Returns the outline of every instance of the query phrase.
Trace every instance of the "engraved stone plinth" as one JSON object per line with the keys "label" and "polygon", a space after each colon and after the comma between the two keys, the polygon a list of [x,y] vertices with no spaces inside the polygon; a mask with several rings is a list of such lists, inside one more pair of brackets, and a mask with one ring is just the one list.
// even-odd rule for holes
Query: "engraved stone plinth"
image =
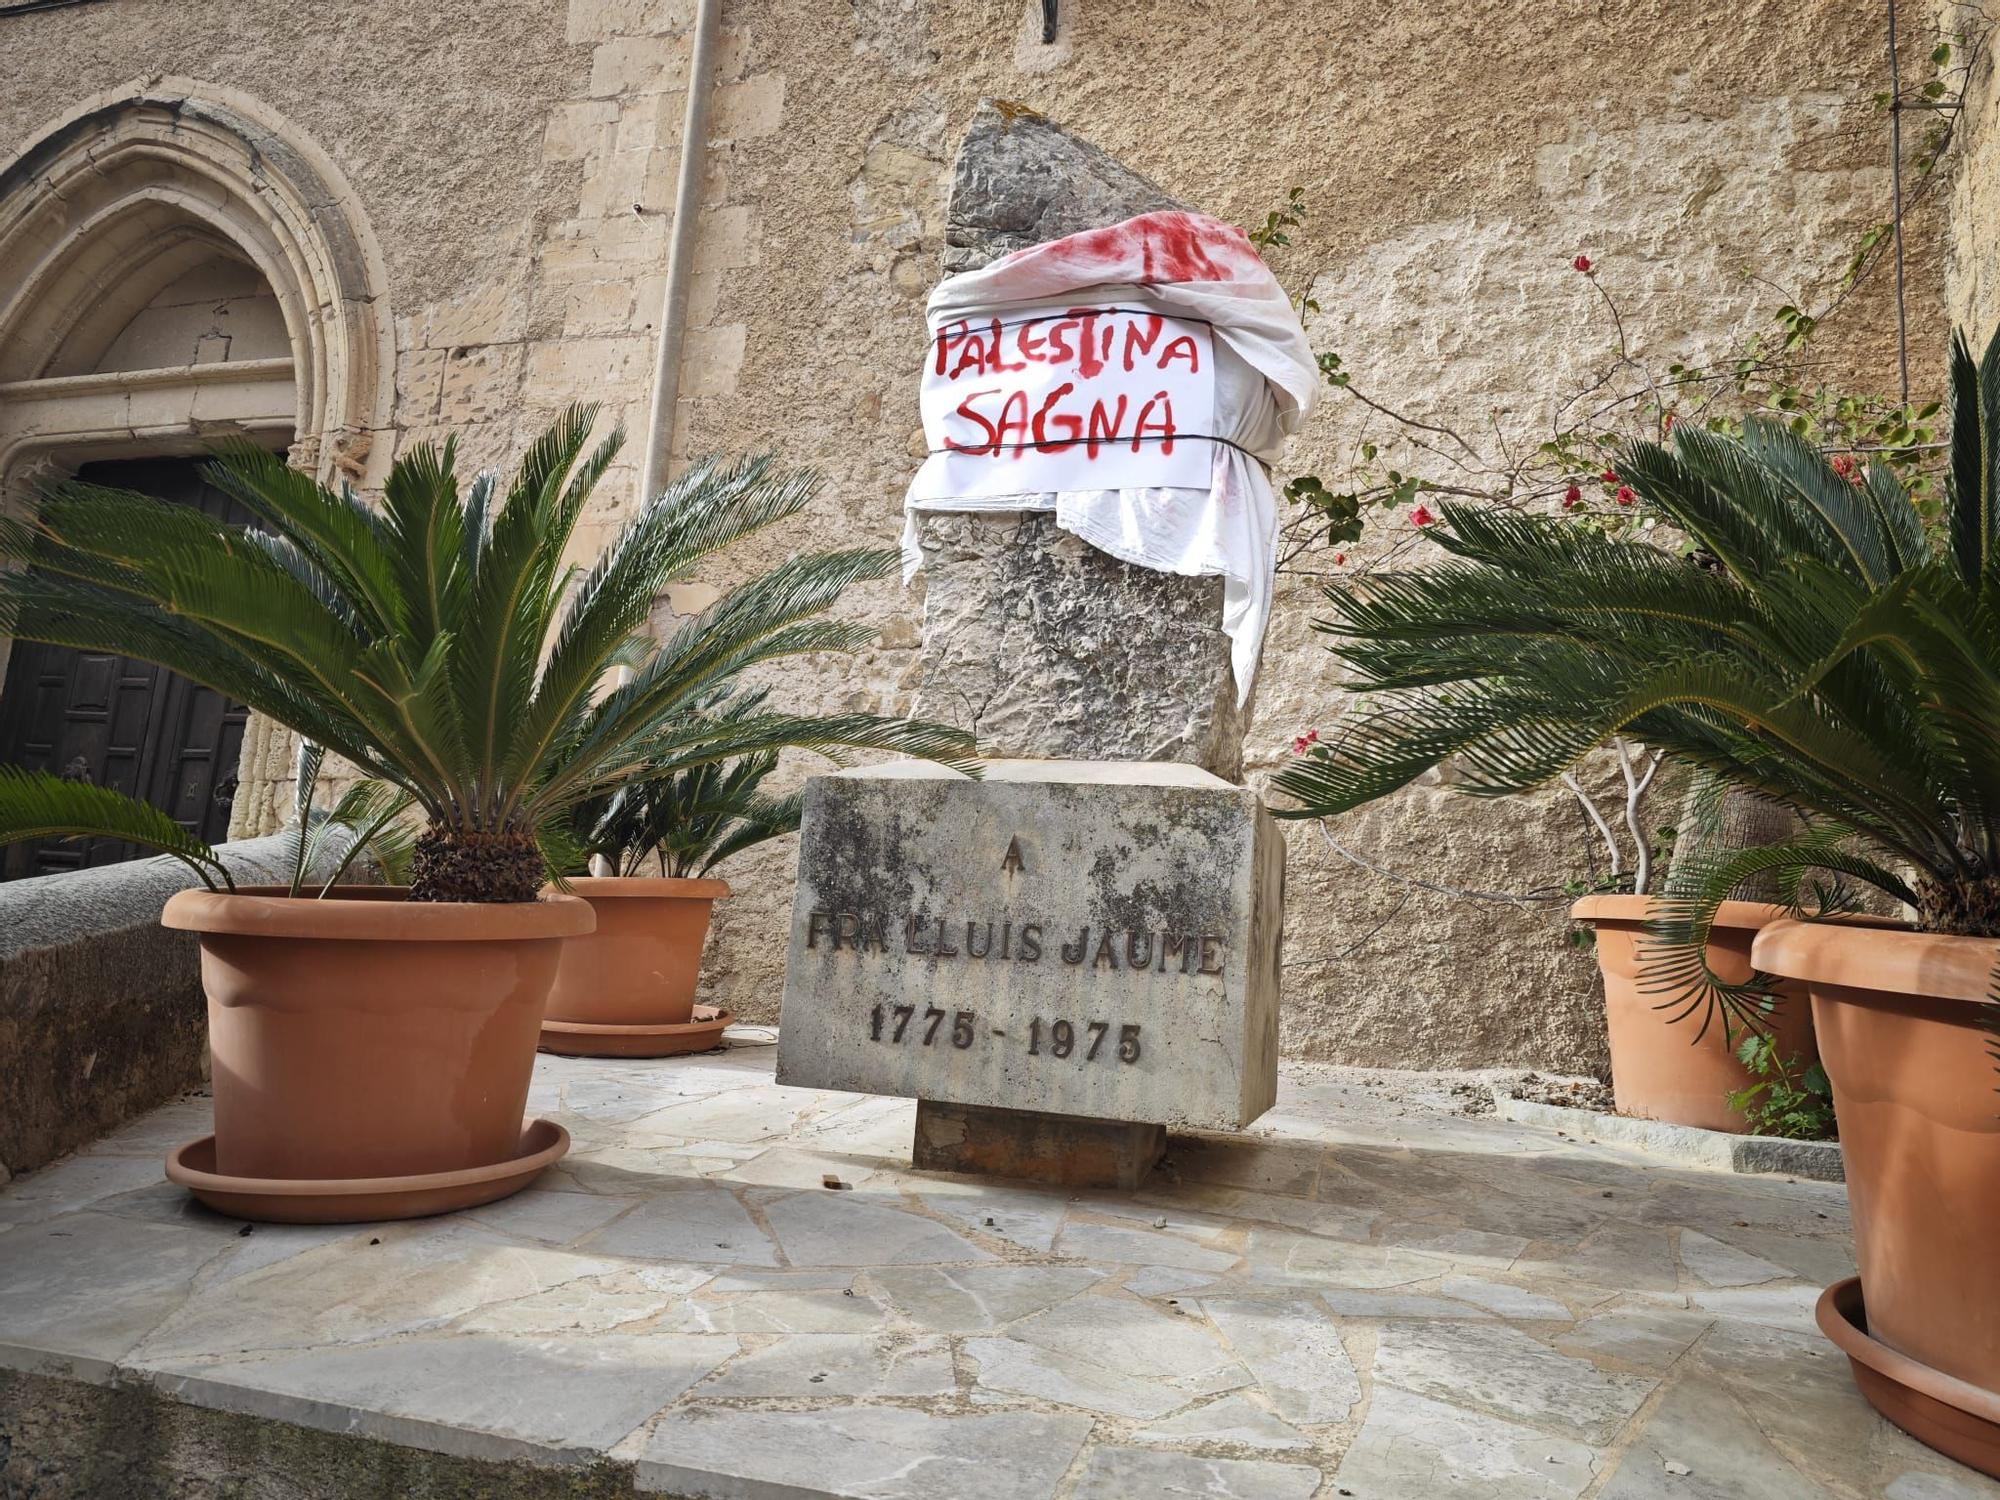
{"label": "engraved stone plinth", "polygon": [[[1240,1128],[1269,1108],[1275,1096],[1278,973],[1283,871],[1283,840],[1256,795],[1192,766],[1169,763],[991,761],[979,782],[924,763],[899,763],[816,778],[807,787],[779,1047],[778,1080],[788,1084],[918,1097],[935,1103],[1153,1125]],[[1026,1175],[1063,1176],[1033,1171],[1033,1145],[1015,1152]]]}

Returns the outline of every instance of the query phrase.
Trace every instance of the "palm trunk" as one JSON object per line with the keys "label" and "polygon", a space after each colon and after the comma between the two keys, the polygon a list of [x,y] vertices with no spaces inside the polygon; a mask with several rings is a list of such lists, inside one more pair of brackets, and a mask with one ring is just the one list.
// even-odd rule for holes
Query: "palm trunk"
{"label": "palm trunk", "polygon": [[1992,877],[1946,882],[1920,876],[1915,882],[1918,897],[1917,924],[1922,931],[1987,938],[2000,936],[2000,878]]}
{"label": "palm trunk", "polygon": [[[1798,833],[1799,821],[1791,810],[1735,788],[1724,790],[1718,800],[1700,772],[1691,779],[1682,803],[1677,835],[1668,866],[1666,889],[1681,889],[1688,859],[1698,854],[1760,848],[1791,839]],[[1734,899],[1772,901],[1778,898],[1777,873],[1768,872],[1753,877],[1731,894]],[[1712,808],[1704,810],[1704,801],[1712,802]]]}
{"label": "palm trunk", "polygon": [[544,859],[532,835],[521,833],[479,833],[447,828],[433,823],[416,843],[413,854],[410,901],[493,903],[535,901],[545,879]]}

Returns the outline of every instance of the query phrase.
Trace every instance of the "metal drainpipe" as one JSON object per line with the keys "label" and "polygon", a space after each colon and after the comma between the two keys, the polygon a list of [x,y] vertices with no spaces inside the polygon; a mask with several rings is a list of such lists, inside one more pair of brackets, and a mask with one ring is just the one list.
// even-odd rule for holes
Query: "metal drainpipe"
{"label": "metal drainpipe", "polygon": [[711,91],[709,83],[722,0],[699,0],[690,62],[681,151],[669,247],[647,437],[642,466],[641,501],[653,500],[664,486],[675,423],[691,269],[705,162]]}
{"label": "metal drainpipe", "polygon": [[[664,486],[675,423],[686,311],[705,159],[711,91],[709,81],[722,0],[699,0],[689,67],[681,147],[647,432],[642,458],[640,489],[641,504],[649,503]],[[601,855],[592,857],[589,869],[594,876],[616,875],[616,868]],[[614,678],[619,687],[629,682],[633,674],[629,667],[619,667]]]}

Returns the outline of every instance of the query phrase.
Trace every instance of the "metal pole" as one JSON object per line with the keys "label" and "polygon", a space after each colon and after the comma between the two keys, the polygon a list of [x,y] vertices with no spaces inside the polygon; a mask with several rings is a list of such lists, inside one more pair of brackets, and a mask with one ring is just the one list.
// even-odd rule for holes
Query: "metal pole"
{"label": "metal pole", "polygon": [[692,44],[673,222],[671,228],[650,412],[641,476],[640,503],[650,503],[664,487],[675,425],[682,353],[700,197],[704,173],[711,90],[709,85],[722,0],[700,0]]}
{"label": "metal pole", "polygon": [[[691,51],[673,220],[669,232],[667,270],[659,320],[659,333],[647,431],[643,450],[639,498],[641,506],[652,502],[664,487],[675,424],[681,359],[685,341],[685,323],[706,147],[711,92],[709,83],[722,0],[700,0]],[[591,858],[590,872],[598,877],[618,874],[611,862],[601,855]],[[633,679],[630,667],[619,667],[614,675],[614,686],[621,687]]]}

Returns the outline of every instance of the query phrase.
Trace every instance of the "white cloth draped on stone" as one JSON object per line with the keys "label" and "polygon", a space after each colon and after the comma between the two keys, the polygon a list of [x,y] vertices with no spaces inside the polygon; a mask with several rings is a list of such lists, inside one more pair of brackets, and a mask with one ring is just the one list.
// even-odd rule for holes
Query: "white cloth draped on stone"
{"label": "white cloth draped on stone", "polygon": [[1271,605],[1279,529],[1277,504],[1266,469],[1310,413],[1319,390],[1315,360],[1292,303],[1240,229],[1198,213],[1159,212],[1023,249],[984,267],[944,279],[927,300],[927,322],[933,342],[947,324],[996,318],[1058,298],[1077,307],[1118,306],[1208,322],[1215,337],[1216,399],[1212,449],[1209,489],[1137,488],[950,498],[907,496],[903,544],[906,585],[922,564],[917,514],[923,511],[1053,511],[1058,525],[1112,556],[1155,571],[1224,578],[1224,617],[1240,704],[1251,690]]}

